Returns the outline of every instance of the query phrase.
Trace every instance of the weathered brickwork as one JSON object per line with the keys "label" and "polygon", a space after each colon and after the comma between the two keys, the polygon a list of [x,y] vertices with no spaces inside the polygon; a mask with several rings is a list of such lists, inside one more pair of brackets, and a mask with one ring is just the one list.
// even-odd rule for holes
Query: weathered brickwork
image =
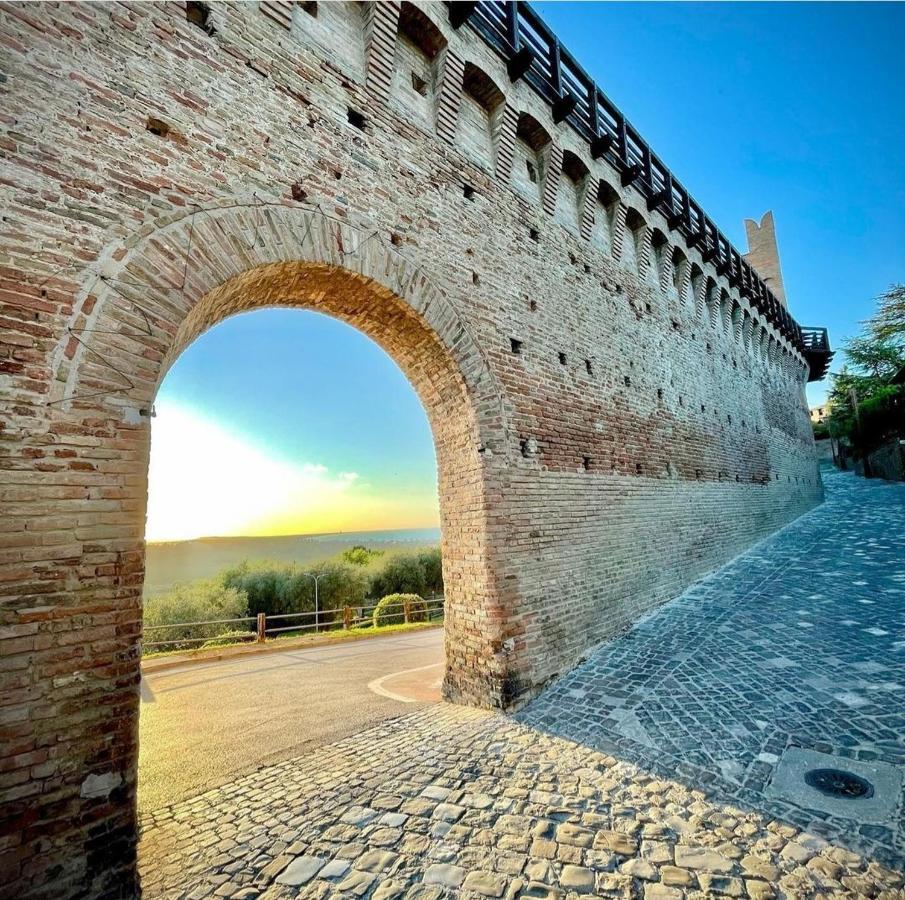
{"label": "weathered brickwork", "polygon": [[667,222],[628,187],[522,82],[510,83],[503,64],[467,27],[453,30],[444,4],[174,4],[5,4],[0,7],[0,192],[0,462],[0,586],[0,890],[20,896],[118,896],[133,893],[138,664],[150,408],[165,369],[194,336],[232,312],[274,304],[317,309],[352,323],[380,343],[406,372],[426,407],[437,445],[447,598],[447,694],[466,703],[506,708],[531,696],[593,645],[822,498],[804,396],[805,360],[699,256],[673,240]]}

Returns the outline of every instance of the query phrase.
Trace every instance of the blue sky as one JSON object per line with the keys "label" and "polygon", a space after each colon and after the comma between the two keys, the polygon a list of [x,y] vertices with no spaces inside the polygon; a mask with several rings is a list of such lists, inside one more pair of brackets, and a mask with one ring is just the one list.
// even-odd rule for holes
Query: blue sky
{"label": "blue sky", "polygon": [[[827,325],[835,347],[872,312],[872,299],[892,282],[905,279],[905,66],[900,45],[905,34],[905,6],[900,4],[539,3],[535,7],[736,246],[745,250],[743,220],[774,209],[786,290],[792,312],[803,325]],[[435,457],[429,426],[419,401],[396,365],[371,341],[349,327],[320,315],[292,310],[266,310],[235,317],[206,333],[175,362],[158,395],[153,429],[148,539],[173,539],[215,534],[288,533],[429,526],[437,524]],[[812,404],[822,400],[825,383],[808,388]]]}
{"label": "blue sky", "polygon": [[[873,298],[895,281],[905,281],[905,64],[901,45],[905,34],[905,5],[898,3],[539,3],[534,6],[579,61],[740,250],[746,249],[743,221],[774,209],[785,287],[791,311],[802,325],[827,325],[835,347],[873,310]],[[826,383],[809,387],[812,404],[823,398]]]}
{"label": "blue sky", "polygon": [[149,540],[178,540],[210,535],[289,534],[434,526],[438,524],[435,452],[427,418],[419,399],[399,368],[374,342],[353,328],[316,312],[288,309],[266,309],[231,317],[203,334],[177,360],[165,378],[157,398],[153,423],[147,535]]}

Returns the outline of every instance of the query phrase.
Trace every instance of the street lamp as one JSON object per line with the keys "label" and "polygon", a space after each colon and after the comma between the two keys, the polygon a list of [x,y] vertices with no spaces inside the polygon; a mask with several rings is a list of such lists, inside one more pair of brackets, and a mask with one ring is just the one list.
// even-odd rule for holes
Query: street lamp
{"label": "street lamp", "polygon": [[318,587],[320,578],[325,577],[326,573],[312,574],[314,573],[304,573],[307,577],[311,577],[314,581],[315,585],[315,629],[316,633],[319,633],[319,598]]}

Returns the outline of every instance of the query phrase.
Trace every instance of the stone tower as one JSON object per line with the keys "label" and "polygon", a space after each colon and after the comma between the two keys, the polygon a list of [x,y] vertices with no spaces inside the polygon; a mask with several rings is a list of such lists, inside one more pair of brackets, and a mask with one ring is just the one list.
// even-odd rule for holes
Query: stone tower
{"label": "stone tower", "polygon": [[759,224],[751,219],[745,219],[745,225],[749,251],[744,257],[754,268],[779,301],[787,307],[775,232],[775,225],[772,211],[766,211]]}

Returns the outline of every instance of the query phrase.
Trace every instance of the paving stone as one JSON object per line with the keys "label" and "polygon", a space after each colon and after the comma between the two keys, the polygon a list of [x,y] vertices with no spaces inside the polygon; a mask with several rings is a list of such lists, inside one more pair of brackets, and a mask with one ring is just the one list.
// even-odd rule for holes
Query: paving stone
{"label": "paving stone", "polygon": [[426,869],[423,879],[424,883],[442,885],[449,888],[455,888],[462,884],[466,874],[465,869],[461,867],[447,864],[432,864]]}
{"label": "paving stone", "polygon": [[337,879],[345,875],[352,866],[348,860],[337,859],[329,862],[318,872],[318,877],[322,879]]}
{"label": "paving stone", "polygon": [[734,897],[744,897],[746,892],[744,882],[739,878],[716,874],[708,873],[699,873],[698,879],[701,887],[706,895],[722,895]]}
{"label": "paving stone", "polygon": [[433,817],[444,821],[452,823],[457,821],[464,811],[463,807],[452,804],[441,803],[435,807],[432,813]]}
{"label": "paving stone", "polygon": [[733,871],[733,862],[714,850],[702,847],[692,847],[681,845],[676,845],[674,853],[676,865],[680,867],[716,873],[723,873]]}
{"label": "paving stone", "polygon": [[538,900],[560,900],[564,893],[558,888],[545,883],[537,882],[528,882],[522,889],[519,895],[525,897],[538,898]]}
{"label": "paving stone", "polygon": [[325,865],[325,860],[317,857],[303,856],[293,860],[275,879],[277,883],[293,886],[300,886],[305,884],[313,878]]}
{"label": "paving stone", "polygon": [[683,894],[679,888],[671,887],[661,884],[646,884],[644,887],[644,900],[682,900]]}
{"label": "paving stone", "polygon": [[501,897],[504,892],[507,880],[505,876],[498,873],[483,871],[471,871],[466,876],[462,886],[463,890],[479,893],[488,897]]}
{"label": "paving stone", "polygon": [[351,870],[341,882],[337,886],[337,890],[341,892],[353,894],[357,896],[363,896],[370,890],[375,880],[375,875],[367,872],[363,872],[356,870]]}
{"label": "paving stone", "polygon": [[643,858],[657,865],[674,861],[672,848],[667,842],[646,840],[641,842],[641,854]]}
{"label": "paving stone", "polygon": [[358,870],[365,872],[374,873],[382,872],[390,868],[399,858],[398,854],[393,852],[380,850],[372,850],[363,854],[355,860],[354,867]]}
{"label": "paving stone", "polygon": [[560,875],[560,885],[568,891],[573,891],[577,893],[593,893],[595,889],[595,873],[590,869],[581,866],[573,865],[564,865]]}
{"label": "paving stone", "polygon": [[559,825],[555,833],[557,842],[584,848],[590,847],[594,841],[594,833],[589,829],[569,823]]}
{"label": "paving stone", "polygon": [[594,848],[600,850],[607,850],[620,855],[627,856],[633,855],[637,852],[638,846],[636,841],[627,835],[620,832],[612,831],[599,831],[596,835],[593,844]]}
{"label": "paving stone", "polygon": [[400,897],[406,892],[407,886],[406,882],[394,879],[387,879],[382,881],[375,887],[371,896],[371,900],[395,900]]}
{"label": "paving stone", "polygon": [[776,893],[772,886],[767,882],[754,879],[745,879],[745,887],[748,894],[753,900],[772,900],[776,897]]}
{"label": "paving stone", "polygon": [[632,877],[646,881],[653,881],[658,879],[658,871],[650,862],[638,858],[634,858],[626,861],[619,867],[619,871]]}

